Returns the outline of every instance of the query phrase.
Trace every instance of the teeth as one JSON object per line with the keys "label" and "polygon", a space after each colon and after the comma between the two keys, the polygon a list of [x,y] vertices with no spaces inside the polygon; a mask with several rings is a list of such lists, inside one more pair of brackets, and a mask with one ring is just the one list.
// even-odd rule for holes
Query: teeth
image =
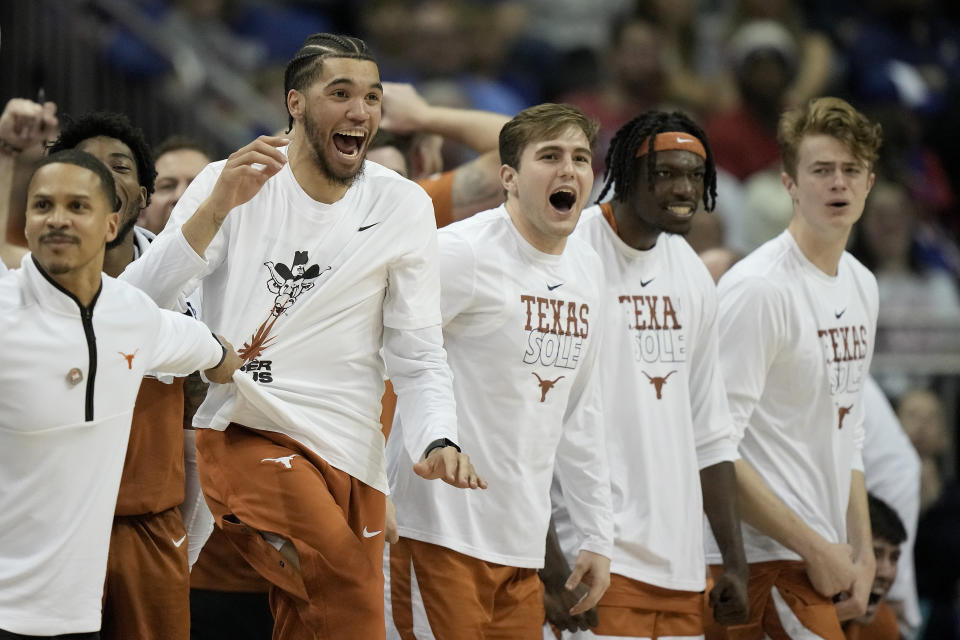
{"label": "teeth", "polygon": [[690,215],[692,212],[692,207],[685,205],[673,205],[668,207],[671,212],[678,215]]}
{"label": "teeth", "polygon": [[346,136],[362,138],[366,138],[366,132],[361,129],[353,129],[351,130],[341,130],[336,132],[337,134]]}

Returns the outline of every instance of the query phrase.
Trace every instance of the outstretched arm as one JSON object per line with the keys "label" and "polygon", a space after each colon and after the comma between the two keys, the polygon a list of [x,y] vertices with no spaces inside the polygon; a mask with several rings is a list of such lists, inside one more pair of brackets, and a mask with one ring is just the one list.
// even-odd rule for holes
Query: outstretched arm
{"label": "outstretched arm", "polygon": [[380,127],[401,135],[420,132],[437,134],[445,138],[462,143],[481,154],[498,148],[499,134],[501,128],[510,119],[504,115],[484,111],[435,106],[429,105],[411,84],[384,82],[383,115]]}

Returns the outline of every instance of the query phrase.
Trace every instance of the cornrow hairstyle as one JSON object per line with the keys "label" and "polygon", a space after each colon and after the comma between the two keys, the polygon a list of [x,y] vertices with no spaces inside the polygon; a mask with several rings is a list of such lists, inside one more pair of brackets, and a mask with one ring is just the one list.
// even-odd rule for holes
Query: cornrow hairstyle
{"label": "cornrow hairstyle", "polygon": [[[355,37],[324,33],[317,33],[308,37],[304,43],[287,65],[284,74],[284,104],[291,89],[302,91],[316,80],[320,73],[323,60],[329,57],[346,58],[376,62],[371,51],[363,40]],[[288,107],[288,133],[292,130],[294,121]]]}
{"label": "cornrow hairstyle", "polygon": [[907,533],[902,521],[896,512],[885,502],[872,494],[868,494],[868,507],[871,527],[874,538],[882,539],[892,545],[901,545],[906,539]]}
{"label": "cornrow hairstyle", "polygon": [[91,171],[99,178],[101,190],[105,197],[106,201],[111,207],[112,212],[118,211],[121,203],[116,191],[114,178],[109,169],[99,160],[95,156],[80,150],[72,148],[52,153],[44,157],[35,165],[30,181],[41,167],[52,164],[71,164]]}
{"label": "cornrow hairstyle", "polygon": [[101,136],[119,140],[129,147],[134,156],[137,172],[138,184],[146,190],[148,205],[154,190],[156,174],[152,152],[141,129],[134,126],[126,115],[113,112],[91,112],[74,119],[66,115],[59,138],[47,149],[50,154],[69,149],[73,149],[86,140]]}
{"label": "cornrow hairstyle", "polygon": [[[683,131],[697,138],[702,144],[706,152],[703,202],[706,210],[711,212],[715,208],[717,189],[716,185],[717,177],[716,168],[712,152],[705,133],[695,122],[684,113],[677,111],[670,113],[654,110],[643,113],[621,127],[612,140],[605,159],[606,168],[604,176],[604,185],[596,202],[600,202],[613,186],[615,200],[624,200],[634,187],[637,163],[642,159],[636,157],[637,150],[645,140],[664,132]],[[652,147],[646,156],[648,186],[652,191],[655,182],[656,152]]]}

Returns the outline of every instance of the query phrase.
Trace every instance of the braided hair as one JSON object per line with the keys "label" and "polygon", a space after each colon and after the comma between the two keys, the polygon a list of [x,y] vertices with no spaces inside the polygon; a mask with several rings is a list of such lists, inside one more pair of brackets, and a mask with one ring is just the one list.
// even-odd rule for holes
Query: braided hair
{"label": "braided hair", "polygon": [[[355,37],[324,33],[317,33],[308,37],[304,43],[287,65],[284,74],[284,103],[291,89],[301,91],[312,84],[320,74],[323,59],[329,57],[346,58],[376,62],[370,50],[364,41]],[[288,133],[292,130],[294,120],[288,109]]]}
{"label": "braided hair", "polygon": [[[646,139],[654,137],[660,133],[674,131],[683,131],[695,137],[702,143],[706,153],[703,201],[706,211],[712,211],[716,203],[716,168],[711,150],[705,133],[695,122],[682,112],[677,111],[670,113],[654,110],[643,113],[620,128],[612,140],[605,159],[606,170],[604,176],[604,186],[598,198],[599,203],[613,186],[615,200],[624,200],[634,187],[637,160],[636,155],[637,150]],[[647,170],[648,186],[652,191],[655,182],[656,152],[651,144],[647,159]]]}

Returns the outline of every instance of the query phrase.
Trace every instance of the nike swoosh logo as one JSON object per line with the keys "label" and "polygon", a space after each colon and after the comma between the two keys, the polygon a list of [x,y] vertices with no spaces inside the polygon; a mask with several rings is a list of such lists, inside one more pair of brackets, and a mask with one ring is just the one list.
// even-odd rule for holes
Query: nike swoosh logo
{"label": "nike swoosh logo", "polygon": [[547,284],[547,289],[550,291],[552,291],[559,287],[563,285],[565,283],[558,283],[560,284],[552,285]]}
{"label": "nike swoosh logo", "polygon": [[362,535],[366,538],[371,538],[382,533],[382,530],[378,530],[373,532],[369,532],[366,527],[363,528]]}
{"label": "nike swoosh logo", "polygon": [[844,307],[844,309],[838,312],[835,312],[835,315],[836,319],[840,319],[845,312],[846,310]]}
{"label": "nike swoosh logo", "polygon": [[184,535],[180,540],[176,541],[171,539],[175,547],[179,548],[186,539],[187,535]]}
{"label": "nike swoosh logo", "polygon": [[651,283],[655,278],[651,278],[651,279],[644,281],[642,280],[640,281],[641,287],[645,287]]}
{"label": "nike swoosh logo", "polygon": [[371,224],[358,227],[358,231],[360,232],[364,231],[380,223],[376,222]]}
{"label": "nike swoosh logo", "polygon": [[692,140],[679,137],[676,137],[676,141],[679,143],[690,143],[694,142]]}

